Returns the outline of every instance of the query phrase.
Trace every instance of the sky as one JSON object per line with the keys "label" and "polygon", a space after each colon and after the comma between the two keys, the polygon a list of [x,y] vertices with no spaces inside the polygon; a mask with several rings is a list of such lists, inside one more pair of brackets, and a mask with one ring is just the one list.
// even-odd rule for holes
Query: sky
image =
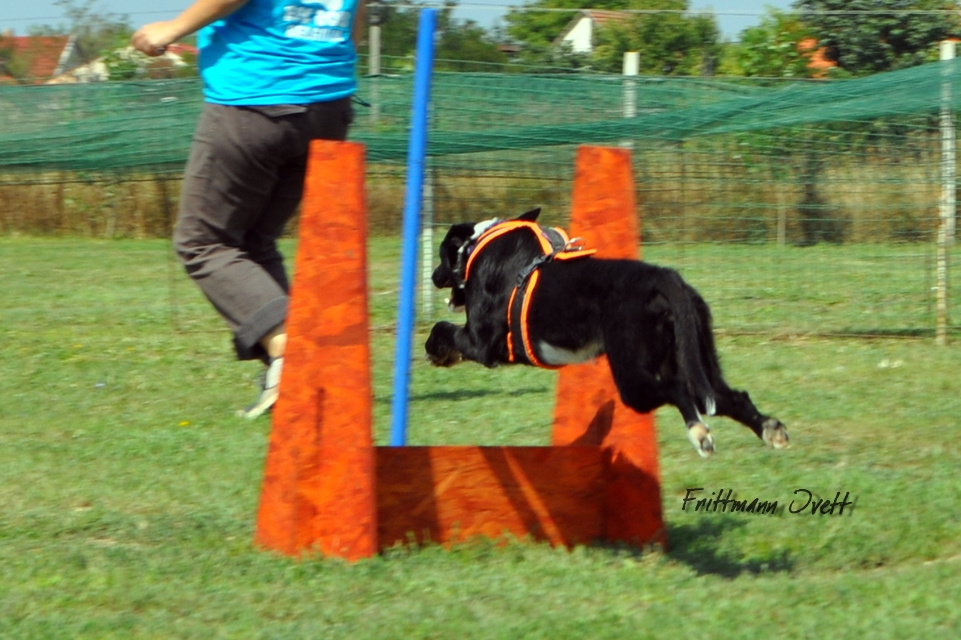
{"label": "sky", "polygon": [[[689,0],[689,8],[694,11],[712,9],[717,19],[723,36],[727,40],[734,40],[744,28],[758,24],[767,7],[786,9],[790,7],[792,0],[769,0],[762,2],[751,0]],[[0,7],[0,32],[11,28],[17,35],[25,35],[30,25],[48,25],[57,26],[66,22],[61,9],[54,4],[55,0],[2,0]],[[127,15],[134,26],[150,22],[172,18],[189,4],[191,0],[101,0],[93,4],[97,12]],[[459,20],[473,20],[487,29],[499,23],[503,25],[502,17],[510,7],[521,6],[525,0],[459,0],[455,18]],[[590,0],[584,0],[584,6],[590,6]],[[77,0],[77,5],[82,5],[83,0]]]}

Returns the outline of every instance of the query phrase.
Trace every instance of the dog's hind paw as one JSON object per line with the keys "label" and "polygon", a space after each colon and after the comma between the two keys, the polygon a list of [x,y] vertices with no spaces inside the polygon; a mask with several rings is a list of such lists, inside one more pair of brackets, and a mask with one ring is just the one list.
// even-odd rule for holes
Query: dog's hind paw
{"label": "dog's hind paw", "polygon": [[762,440],[770,447],[777,449],[784,449],[790,447],[789,437],[785,425],[775,418],[769,418],[762,424]]}
{"label": "dog's hind paw", "polygon": [[708,458],[714,451],[714,439],[707,426],[700,422],[696,422],[689,425],[687,433],[689,440],[702,458]]}

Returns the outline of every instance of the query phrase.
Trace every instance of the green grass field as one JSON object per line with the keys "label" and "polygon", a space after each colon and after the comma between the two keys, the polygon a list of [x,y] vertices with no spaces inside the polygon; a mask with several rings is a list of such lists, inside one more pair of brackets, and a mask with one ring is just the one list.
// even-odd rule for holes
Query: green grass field
{"label": "green grass field", "polygon": [[[452,548],[397,549],[356,564],[324,559],[293,560],[258,550],[251,543],[270,421],[247,422],[233,414],[254,396],[255,366],[231,360],[229,338],[210,309],[172,263],[167,242],[0,238],[3,403],[0,422],[0,638],[505,638],[956,638],[961,627],[961,453],[954,443],[961,409],[958,344],[938,349],[932,339],[823,339],[787,330],[752,334],[721,332],[719,344],[728,379],[789,426],[793,448],[770,452],[744,428],[719,418],[712,422],[719,451],[702,461],[687,442],[679,416],[670,408],[658,413],[664,508],[670,551],[583,547],[570,551],[522,541],[500,546],[481,541]],[[521,368],[434,370],[416,353],[410,403],[411,444],[547,444],[555,373]],[[862,315],[830,284],[848,266],[863,274],[855,286],[870,289],[877,281],[858,255],[824,248],[822,295],[823,308],[798,295],[791,278],[767,276],[756,292],[731,290],[738,271],[750,267],[715,248],[705,249],[703,267],[684,271],[707,296],[722,326],[733,324],[729,300],[744,299],[759,314],[830,313],[829,327],[860,326]],[[389,425],[398,242],[375,238],[370,249],[376,439],[384,444]],[[779,502],[783,509],[769,516],[682,511],[686,490],[697,487]],[[853,502],[842,515],[791,514],[799,488],[832,500],[839,491]],[[685,257],[652,247],[647,256],[666,263]],[[884,265],[883,247],[869,252]]]}

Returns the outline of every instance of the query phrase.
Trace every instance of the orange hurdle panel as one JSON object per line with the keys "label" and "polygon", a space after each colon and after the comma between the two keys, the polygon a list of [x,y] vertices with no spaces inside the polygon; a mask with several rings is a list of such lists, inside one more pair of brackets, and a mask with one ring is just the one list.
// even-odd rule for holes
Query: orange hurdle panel
{"label": "orange hurdle panel", "polygon": [[[561,369],[552,447],[373,447],[370,378],[363,148],[352,143],[316,142],[312,145],[288,322],[288,347],[280,398],[275,408],[256,532],[257,544],[292,556],[311,551],[356,560],[402,541],[459,542],[478,535],[496,539],[506,535],[538,538],[565,547],[600,539],[640,544],[663,541],[656,444],[651,416],[640,416],[620,405],[605,363]],[[635,257],[637,233],[629,155],[621,150],[584,147],[578,153],[571,230],[608,256]]]}
{"label": "orange hurdle panel", "polygon": [[382,549],[399,543],[422,542],[446,543],[461,542],[476,536],[498,539],[508,535],[517,538],[527,537],[569,547],[602,539],[602,508],[608,468],[607,453],[597,447],[382,447],[377,449],[378,538]]}
{"label": "orange hurdle panel", "polygon": [[[559,371],[552,443],[556,446],[579,444],[610,447],[613,453],[611,478],[605,497],[605,539],[636,544],[665,543],[660,491],[657,444],[653,415],[636,413],[621,403],[605,357],[593,362],[564,367]],[[587,246],[598,250],[598,257],[635,259],[639,257],[639,230],[630,152],[620,148],[582,146],[577,151],[569,235],[584,238]]]}
{"label": "orange hurdle panel", "polygon": [[348,142],[314,141],[311,145],[287,325],[288,341],[279,399],[274,412],[257,523],[256,543],[291,556],[310,551],[352,559],[370,556],[377,551],[377,536],[372,431],[367,290],[365,172],[363,145]]}

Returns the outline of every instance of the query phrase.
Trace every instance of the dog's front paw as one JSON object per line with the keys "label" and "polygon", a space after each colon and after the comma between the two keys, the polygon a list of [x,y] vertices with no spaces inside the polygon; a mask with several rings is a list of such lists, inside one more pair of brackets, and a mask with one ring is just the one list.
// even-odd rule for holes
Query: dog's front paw
{"label": "dog's front paw", "polygon": [[446,322],[440,322],[434,325],[425,344],[425,349],[428,361],[435,366],[447,367],[452,366],[460,362],[462,357],[455,347],[453,336],[456,326]]}
{"label": "dog's front paw", "polygon": [[762,439],[767,445],[775,449],[784,449],[790,446],[789,437],[785,425],[775,418],[768,418],[763,424]]}

